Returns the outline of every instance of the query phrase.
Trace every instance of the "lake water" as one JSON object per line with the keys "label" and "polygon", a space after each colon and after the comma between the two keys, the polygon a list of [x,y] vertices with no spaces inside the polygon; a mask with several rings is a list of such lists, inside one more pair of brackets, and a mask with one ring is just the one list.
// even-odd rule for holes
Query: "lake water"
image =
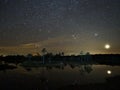
{"label": "lake water", "polygon": [[97,83],[99,84],[106,83],[106,79],[111,77],[120,76],[120,66],[101,65],[93,64],[94,65],[90,64],[83,65],[76,63],[72,64],[68,63],[64,64],[62,63],[58,63],[56,64],[52,64],[42,65],[35,67],[36,66],[28,67],[24,67],[20,65],[17,65],[17,68],[13,69],[5,69],[0,71],[0,90],[53,90],[53,89],[57,90],[61,88],[78,85],[82,85],[97,84]]}

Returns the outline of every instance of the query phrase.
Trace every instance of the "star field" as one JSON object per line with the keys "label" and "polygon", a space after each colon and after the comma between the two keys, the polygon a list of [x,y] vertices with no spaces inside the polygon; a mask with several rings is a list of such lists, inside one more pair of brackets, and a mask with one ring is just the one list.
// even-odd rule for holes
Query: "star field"
{"label": "star field", "polygon": [[[120,53],[120,45],[119,41],[120,35],[119,36],[120,30],[120,11],[119,13],[120,7],[120,0],[0,0],[0,54],[24,54],[40,52],[42,48],[46,47],[48,51],[55,52],[63,51],[67,54],[79,54],[81,50],[82,51],[93,53]],[[109,43],[111,47],[109,50],[104,49],[104,45],[108,43]],[[37,45],[37,50],[36,48]]]}

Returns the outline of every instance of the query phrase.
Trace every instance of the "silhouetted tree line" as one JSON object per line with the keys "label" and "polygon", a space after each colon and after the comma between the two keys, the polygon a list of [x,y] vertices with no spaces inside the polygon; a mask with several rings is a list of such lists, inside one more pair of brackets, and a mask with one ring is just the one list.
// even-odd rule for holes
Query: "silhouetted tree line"
{"label": "silhouetted tree line", "polygon": [[112,64],[110,65],[114,64],[112,65],[116,64],[120,64],[120,54],[95,54],[97,55],[92,55],[92,57],[93,61],[98,62],[100,64]]}
{"label": "silhouetted tree line", "polygon": [[11,63],[18,64],[24,62],[27,58],[25,56],[15,55],[16,56],[12,55],[8,55],[10,56],[4,56],[6,57],[0,56],[0,61],[4,63]]}
{"label": "silhouetted tree line", "polygon": [[10,56],[11,55],[7,56],[3,57],[4,56],[0,56],[0,62],[5,63],[13,63],[17,64],[22,63],[25,61],[43,61],[44,58],[44,63],[48,63],[58,61],[67,62],[71,61],[80,62],[89,62],[87,63],[91,62],[101,64],[120,64],[120,54],[100,54],[92,55],[88,54],[84,55],[80,55],[74,56],[76,55],[65,56],[64,53],[60,53],[52,55],[54,54],[51,53],[45,53],[41,56],[33,56],[32,54],[28,54],[27,56],[20,55],[16,55]]}

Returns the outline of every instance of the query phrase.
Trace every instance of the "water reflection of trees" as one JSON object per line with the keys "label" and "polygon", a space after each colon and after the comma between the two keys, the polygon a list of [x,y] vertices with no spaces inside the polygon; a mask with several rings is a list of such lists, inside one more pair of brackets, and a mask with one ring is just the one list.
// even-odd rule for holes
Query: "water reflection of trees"
{"label": "water reflection of trees", "polygon": [[4,71],[4,72],[8,70],[12,70],[16,68],[18,68],[14,65],[4,64],[0,64],[0,71]]}
{"label": "water reflection of trees", "polygon": [[51,70],[55,68],[56,69],[63,70],[67,68],[68,65],[71,69],[78,69],[83,76],[86,72],[88,74],[92,72],[93,68],[92,70],[92,64],[87,63],[83,62],[82,63],[80,62],[65,62],[59,61],[61,62],[48,63],[44,63],[46,64],[40,63],[36,65],[38,66],[34,65],[34,62],[32,66],[32,62],[31,65],[27,65],[29,66],[25,65],[25,67],[23,64],[22,67],[24,68],[28,71],[31,71],[33,67],[34,68],[45,68],[47,70]]}
{"label": "water reflection of trees", "polygon": [[81,74],[81,75],[85,75],[87,73],[88,74],[92,72],[93,71],[92,66],[93,65],[83,65],[78,67],[81,68],[79,70]]}
{"label": "water reflection of trees", "polygon": [[[69,70],[74,69],[72,70],[76,69],[79,70],[77,71],[81,73],[80,74],[84,75],[90,73],[92,70],[92,65],[88,64],[81,64],[77,62],[68,63],[70,62],[66,63],[60,62],[59,63],[57,62],[53,64],[52,63],[50,64],[45,63],[47,64],[43,64],[38,67],[28,67],[32,69],[30,70],[35,70],[31,68],[39,68],[38,71],[39,72],[40,72],[38,81],[39,79],[40,82],[40,87],[39,85],[38,89],[47,90],[49,90],[50,87],[49,86],[50,82],[49,84],[49,78],[48,80],[49,75],[48,71],[49,73],[49,70],[51,70],[55,69],[62,70],[66,69],[66,71],[69,67]],[[76,83],[78,83],[77,81]]]}
{"label": "water reflection of trees", "polygon": [[28,71],[32,70],[32,68],[41,68],[45,67],[47,71],[48,70],[52,70],[54,68],[58,69],[61,70],[59,69],[63,70],[66,65],[66,64],[59,62],[61,63],[56,62],[58,63],[50,63],[42,64],[40,63],[36,65],[36,64],[31,62],[30,64],[30,61],[28,65],[26,64],[27,65],[22,65],[20,66],[24,68]]}
{"label": "water reflection of trees", "polygon": [[78,63],[74,63],[72,64],[72,63],[68,65],[73,69],[75,69],[77,67],[78,68],[80,73],[82,74],[80,75],[84,75],[86,72],[88,74],[92,72],[93,68],[92,70],[92,64],[87,63],[89,64],[85,63],[87,64]]}
{"label": "water reflection of trees", "polygon": [[49,90],[49,85],[48,87],[49,81],[46,77],[47,77],[45,72],[45,70],[46,72],[45,67],[40,68],[42,69],[40,73],[40,88],[38,89],[45,90]]}

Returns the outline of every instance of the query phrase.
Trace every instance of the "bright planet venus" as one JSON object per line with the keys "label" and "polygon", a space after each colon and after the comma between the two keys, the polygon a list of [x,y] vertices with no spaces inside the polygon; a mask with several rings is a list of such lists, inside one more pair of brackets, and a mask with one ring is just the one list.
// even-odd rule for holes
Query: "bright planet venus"
{"label": "bright planet venus", "polygon": [[107,70],[107,74],[110,74],[108,75],[112,74],[111,70]]}
{"label": "bright planet venus", "polygon": [[[120,0],[0,0],[0,55],[22,54],[23,55],[30,53],[34,55],[37,53],[41,53],[42,48],[46,48],[48,52],[56,53],[63,52],[67,55],[75,54],[79,55],[82,50],[85,54],[85,52],[89,52],[92,54],[120,54],[120,4]],[[111,44],[111,45],[105,43],[107,42]]]}
{"label": "bright planet venus", "polygon": [[106,44],[105,47],[106,49],[110,49],[110,45],[108,44]]}

